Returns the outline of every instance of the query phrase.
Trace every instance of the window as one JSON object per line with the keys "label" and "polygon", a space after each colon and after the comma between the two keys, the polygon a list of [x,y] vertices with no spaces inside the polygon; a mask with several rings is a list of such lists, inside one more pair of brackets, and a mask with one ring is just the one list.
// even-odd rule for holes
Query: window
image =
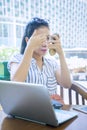
{"label": "window", "polygon": [[4,37],[8,37],[8,25],[4,24],[3,25],[3,35]]}
{"label": "window", "polygon": [[0,37],[2,37],[2,24],[0,22]]}
{"label": "window", "polygon": [[21,26],[20,25],[16,25],[16,36],[17,38],[21,38]]}

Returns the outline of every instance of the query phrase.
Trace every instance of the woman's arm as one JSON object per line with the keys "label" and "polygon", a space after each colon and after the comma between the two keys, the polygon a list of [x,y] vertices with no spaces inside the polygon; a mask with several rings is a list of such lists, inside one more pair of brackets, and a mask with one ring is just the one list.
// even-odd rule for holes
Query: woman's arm
{"label": "woman's arm", "polygon": [[57,70],[56,72],[56,76],[58,83],[62,86],[66,88],[70,88],[71,86],[71,80],[69,71],[64,55],[63,50],[61,46],[60,38],[56,35],[53,35],[53,39],[56,39],[51,41],[55,44],[49,44],[49,48],[51,48],[55,49],[58,55],[59,55],[60,65],[60,70]]}
{"label": "woman's arm", "polygon": [[57,70],[56,72],[56,76],[58,83],[62,86],[66,88],[70,88],[71,86],[71,81],[69,69],[68,70],[67,64],[65,60],[64,54],[61,53],[59,56],[60,62],[60,70]]}
{"label": "woman's arm", "polygon": [[15,81],[24,82],[26,79],[30,65],[31,60],[33,52],[31,48],[32,47],[27,47],[29,48],[26,48],[23,58],[20,64],[15,63],[11,63],[11,69],[10,73],[11,77],[11,80]]}
{"label": "woman's arm", "polygon": [[38,30],[35,30],[33,34],[29,40],[28,37],[25,38],[27,46],[24,53],[23,58],[20,64],[15,63],[11,63],[11,69],[10,73],[11,77],[11,80],[15,81],[24,82],[26,80],[28,72],[30,65],[34,50],[38,48],[38,47],[42,45],[43,41],[46,41],[47,36],[44,34],[38,34]]}

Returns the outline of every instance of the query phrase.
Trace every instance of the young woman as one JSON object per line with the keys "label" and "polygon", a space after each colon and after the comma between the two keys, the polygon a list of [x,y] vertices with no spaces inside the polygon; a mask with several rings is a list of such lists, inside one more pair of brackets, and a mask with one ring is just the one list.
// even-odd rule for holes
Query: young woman
{"label": "young woman", "polygon": [[[70,88],[71,84],[70,76],[68,68],[65,60],[64,55],[59,37],[57,35],[53,35],[51,39],[50,32],[50,31],[48,22],[43,19],[37,18],[37,17],[30,20],[25,29],[25,32],[22,41],[21,47],[20,54],[14,55],[11,59],[8,64],[8,66],[10,70],[11,80],[13,81],[24,82],[40,84],[46,85],[50,94],[51,98],[58,100],[63,103],[63,102],[60,97],[60,96],[57,95],[57,88],[58,84],[66,88]],[[60,66],[57,61],[57,60],[53,58],[49,58],[45,57],[45,55],[48,49],[55,49],[57,54],[59,55],[60,62]],[[54,39],[56,40],[53,40]],[[52,44],[53,43],[55,44]]]}

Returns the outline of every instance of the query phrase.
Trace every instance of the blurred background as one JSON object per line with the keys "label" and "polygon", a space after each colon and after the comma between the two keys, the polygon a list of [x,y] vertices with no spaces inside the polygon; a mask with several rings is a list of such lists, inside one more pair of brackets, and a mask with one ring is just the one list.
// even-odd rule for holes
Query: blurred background
{"label": "blurred background", "polygon": [[[87,0],[46,0],[48,1],[42,0],[0,0],[0,73],[2,73],[2,62],[4,61],[8,61],[12,54],[18,52],[20,48],[22,37],[24,32],[25,26],[29,20],[33,17],[40,17],[45,19],[49,21],[51,32],[52,33],[59,33],[59,34],[61,38],[62,47],[63,47],[67,63],[73,80],[87,81]],[[58,55],[53,55],[57,58],[58,58]]]}

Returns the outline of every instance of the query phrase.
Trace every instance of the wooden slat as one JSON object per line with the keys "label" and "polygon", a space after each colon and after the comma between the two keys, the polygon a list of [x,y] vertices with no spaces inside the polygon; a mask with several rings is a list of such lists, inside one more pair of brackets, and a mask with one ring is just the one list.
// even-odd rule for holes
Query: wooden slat
{"label": "wooden slat", "polygon": [[60,87],[60,94],[62,98],[63,100],[64,98],[64,92],[63,87]]}
{"label": "wooden slat", "polygon": [[[86,105],[85,102],[87,99],[87,89],[83,87],[83,86],[78,84],[74,82],[73,82],[71,87],[68,92],[69,104],[71,105],[72,104],[73,106],[73,100],[72,93],[74,90],[75,94],[76,105]],[[63,93],[64,90],[62,86],[60,89],[60,91],[61,97],[64,98],[64,91]],[[81,98],[80,100],[79,96],[80,94]],[[75,104],[75,103],[74,102],[74,104]]]}
{"label": "wooden slat", "polygon": [[79,97],[78,92],[74,93],[76,94],[76,104],[79,105]]}
{"label": "wooden slat", "polygon": [[85,105],[85,100],[82,96],[82,105]]}
{"label": "wooden slat", "polygon": [[71,106],[72,102],[72,92],[70,88],[68,92],[69,98],[69,103]]}

